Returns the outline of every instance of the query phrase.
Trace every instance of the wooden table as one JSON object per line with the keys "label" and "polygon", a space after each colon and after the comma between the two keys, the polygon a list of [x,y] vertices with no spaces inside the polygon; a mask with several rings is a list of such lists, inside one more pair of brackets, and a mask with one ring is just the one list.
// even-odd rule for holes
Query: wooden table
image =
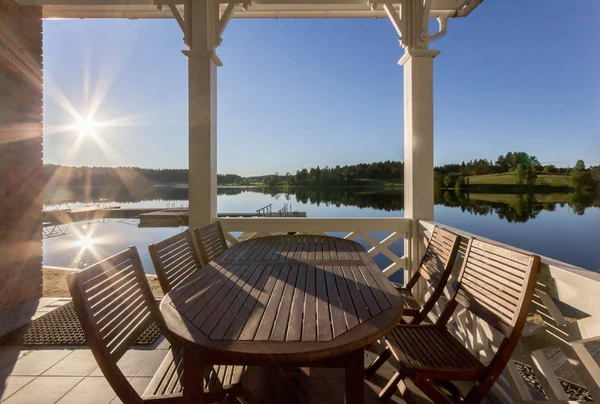
{"label": "wooden table", "polygon": [[344,367],[346,374],[346,402],[364,402],[364,348],[387,334],[401,320],[403,301],[361,244],[352,241],[325,236],[295,235],[258,238],[236,244],[165,296],[161,304],[161,309],[168,327],[185,346],[184,371],[184,397],[187,403],[202,401],[202,386],[197,381],[197,376],[207,365],[216,364],[335,367]]}

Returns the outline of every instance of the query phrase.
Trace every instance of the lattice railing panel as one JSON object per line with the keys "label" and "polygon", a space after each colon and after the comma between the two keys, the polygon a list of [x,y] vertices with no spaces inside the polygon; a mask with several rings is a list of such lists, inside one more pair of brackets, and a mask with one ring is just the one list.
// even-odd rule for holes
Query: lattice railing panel
{"label": "lattice railing panel", "polygon": [[[344,238],[359,242],[363,245],[388,277],[407,267],[408,259],[406,254],[399,255],[398,251],[394,251],[396,243],[408,237],[410,229],[410,220],[403,218],[309,218],[220,218],[226,239],[232,244],[245,240],[272,235],[293,233],[304,234],[326,234]],[[381,262],[385,260],[380,257],[385,257],[387,264],[382,266]]]}

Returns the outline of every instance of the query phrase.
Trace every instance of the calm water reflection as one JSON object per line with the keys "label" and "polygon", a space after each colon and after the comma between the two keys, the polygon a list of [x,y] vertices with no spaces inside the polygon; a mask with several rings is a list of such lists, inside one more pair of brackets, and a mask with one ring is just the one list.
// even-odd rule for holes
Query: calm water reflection
{"label": "calm water reflection", "polygon": [[[600,270],[600,251],[597,244],[600,239],[600,200],[570,194],[516,195],[459,194],[445,192],[436,194],[435,220],[442,223],[563,261],[591,270]],[[278,210],[286,203],[291,203],[294,210],[306,212],[308,217],[403,217],[403,196],[401,192],[379,192],[368,190],[333,188],[318,190],[299,190],[294,193],[257,189],[219,188],[218,212],[251,212],[272,202],[274,210]],[[108,220],[103,221],[74,223],[69,226],[69,235],[44,240],[44,265],[82,268],[132,245],[137,246],[147,272],[154,272],[147,250],[148,244],[158,241],[183,230],[182,228],[137,228],[138,220]],[[187,205],[187,188],[158,188],[144,192],[101,190],[90,190],[83,195],[77,195],[78,191],[72,192],[71,197],[81,203],[106,198],[116,201],[120,206],[165,208],[168,204]],[[387,266],[391,261],[380,254],[375,259],[381,267]],[[400,257],[403,252],[403,243],[396,243],[390,247]],[[382,240],[388,234],[374,233],[376,239]]]}

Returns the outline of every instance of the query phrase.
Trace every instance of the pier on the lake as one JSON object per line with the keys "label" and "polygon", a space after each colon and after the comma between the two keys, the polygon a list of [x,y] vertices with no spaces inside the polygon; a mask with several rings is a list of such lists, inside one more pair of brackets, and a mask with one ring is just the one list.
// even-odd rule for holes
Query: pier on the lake
{"label": "pier on the lake", "polygon": [[[100,219],[140,219],[139,227],[171,227],[188,226],[189,218],[188,209],[184,207],[150,208],[125,208],[104,203],[71,209],[66,202],[63,202],[64,208],[59,205],[51,205],[55,208],[43,211],[43,219],[44,227],[61,225],[75,222]],[[256,217],[308,217],[306,212],[293,211],[290,204],[286,203],[282,209],[273,211],[271,204],[252,212],[241,212],[219,213],[217,217],[243,217],[247,218]]]}

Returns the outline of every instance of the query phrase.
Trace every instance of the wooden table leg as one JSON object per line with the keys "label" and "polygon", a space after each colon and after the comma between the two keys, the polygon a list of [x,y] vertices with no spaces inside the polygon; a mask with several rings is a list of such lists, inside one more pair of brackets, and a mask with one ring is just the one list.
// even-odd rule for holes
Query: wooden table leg
{"label": "wooden table leg", "polygon": [[183,387],[184,404],[204,404],[204,378],[203,376],[206,365],[202,360],[189,349],[185,348],[184,351],[184,364]]}
{"label": "wooden table leg", "polygon": [[364,376],[365,372],[364,367],[364,349],[359,350],[351,353],[346,356],[345,365],[345,404],[364,404],[364,395],[365,391],[364,386]]}

